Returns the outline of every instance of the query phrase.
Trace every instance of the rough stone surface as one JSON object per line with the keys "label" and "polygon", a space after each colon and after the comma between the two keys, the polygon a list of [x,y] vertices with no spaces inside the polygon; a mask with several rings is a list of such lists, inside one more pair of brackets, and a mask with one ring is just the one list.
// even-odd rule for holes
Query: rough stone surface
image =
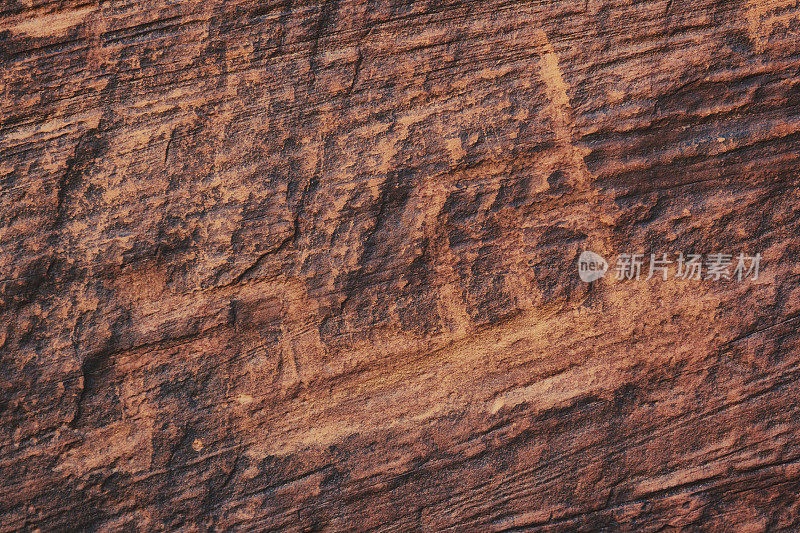
{"label": "rough stone surface", "polygon": [[[800,529],[800,349],[797,328],[800,318],[800,3],[795,0],[417,1],[161,1],[4,0],[0,10],[0,530],[369,530],[674,530],[763,531]],[[617,253],[762,253],[762,276],[745,281],[619,280],[612,276],[587,285],[577,277],[576,257],[587,248],[612,259]]]}

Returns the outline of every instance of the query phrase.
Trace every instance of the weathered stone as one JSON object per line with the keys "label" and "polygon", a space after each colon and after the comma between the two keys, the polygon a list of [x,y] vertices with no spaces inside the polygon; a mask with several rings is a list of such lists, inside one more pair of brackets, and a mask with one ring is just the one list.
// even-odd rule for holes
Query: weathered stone
{"label": "weathered stone", "polygon": [[[0,530],[327,529],[596,531],[685,529],[759,531],[800,528],[799,319],[800,315],[800,6],[795,0],[516,2],[266,2],[254,1],[41,2],[10,0],[0,6],[0,228]],[[761,253],[763,270],[757,280],[615,279],[616,254]],[[589,285],[579,279],[575,262],[585,249],[609,258],[611,272]]]}

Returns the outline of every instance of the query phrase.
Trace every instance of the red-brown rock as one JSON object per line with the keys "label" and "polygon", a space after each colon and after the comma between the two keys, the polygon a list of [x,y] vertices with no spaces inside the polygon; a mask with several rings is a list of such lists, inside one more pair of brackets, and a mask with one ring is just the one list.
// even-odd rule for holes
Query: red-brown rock
{"label": "red-brown rock", "polygon": [[[7,1],[0,6],[0,414],[0,530],[321,530],[768,531],[800,528],[799,324],[800,318],[800,5],[796,0],[516,2],[216,1]],[[762,254],[761,275],[744,280],[616,279],[613,270],[619,254]],[[590,285],[579,280],[576,261],[585,249],[608,258],[612,272]]]}

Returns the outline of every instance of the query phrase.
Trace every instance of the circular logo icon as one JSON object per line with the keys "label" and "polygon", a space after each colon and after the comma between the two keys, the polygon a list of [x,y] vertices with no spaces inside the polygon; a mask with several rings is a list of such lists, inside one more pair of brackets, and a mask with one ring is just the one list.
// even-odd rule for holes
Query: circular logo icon
{"label": "circular logo icon", "polygon": [[583,251],[578,260],[578,272],[581,280],[588,283],[604,277],[608,270],[608,262],[600,255],[590,251]]}

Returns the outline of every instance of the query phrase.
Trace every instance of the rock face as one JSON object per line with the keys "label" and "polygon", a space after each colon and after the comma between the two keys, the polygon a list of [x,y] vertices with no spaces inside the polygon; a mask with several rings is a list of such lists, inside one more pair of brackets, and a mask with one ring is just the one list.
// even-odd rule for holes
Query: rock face
{"label": "rock face", "polygon": [[[800,6],[796,0],[588,0],[584,2],[235,1],[5,1],[0,8],[0,195],[0,530],[368,530],[718,530],[759,531],[800,528],[800,348],[797,329],[800,318]],[[620,280],[614,271],[623,254],[671,254],[761,254],[759,278],[685,280],[668,275]],[[578,277],[577,258],[588,249],[609,260],[606,277],[587,284]]]}

